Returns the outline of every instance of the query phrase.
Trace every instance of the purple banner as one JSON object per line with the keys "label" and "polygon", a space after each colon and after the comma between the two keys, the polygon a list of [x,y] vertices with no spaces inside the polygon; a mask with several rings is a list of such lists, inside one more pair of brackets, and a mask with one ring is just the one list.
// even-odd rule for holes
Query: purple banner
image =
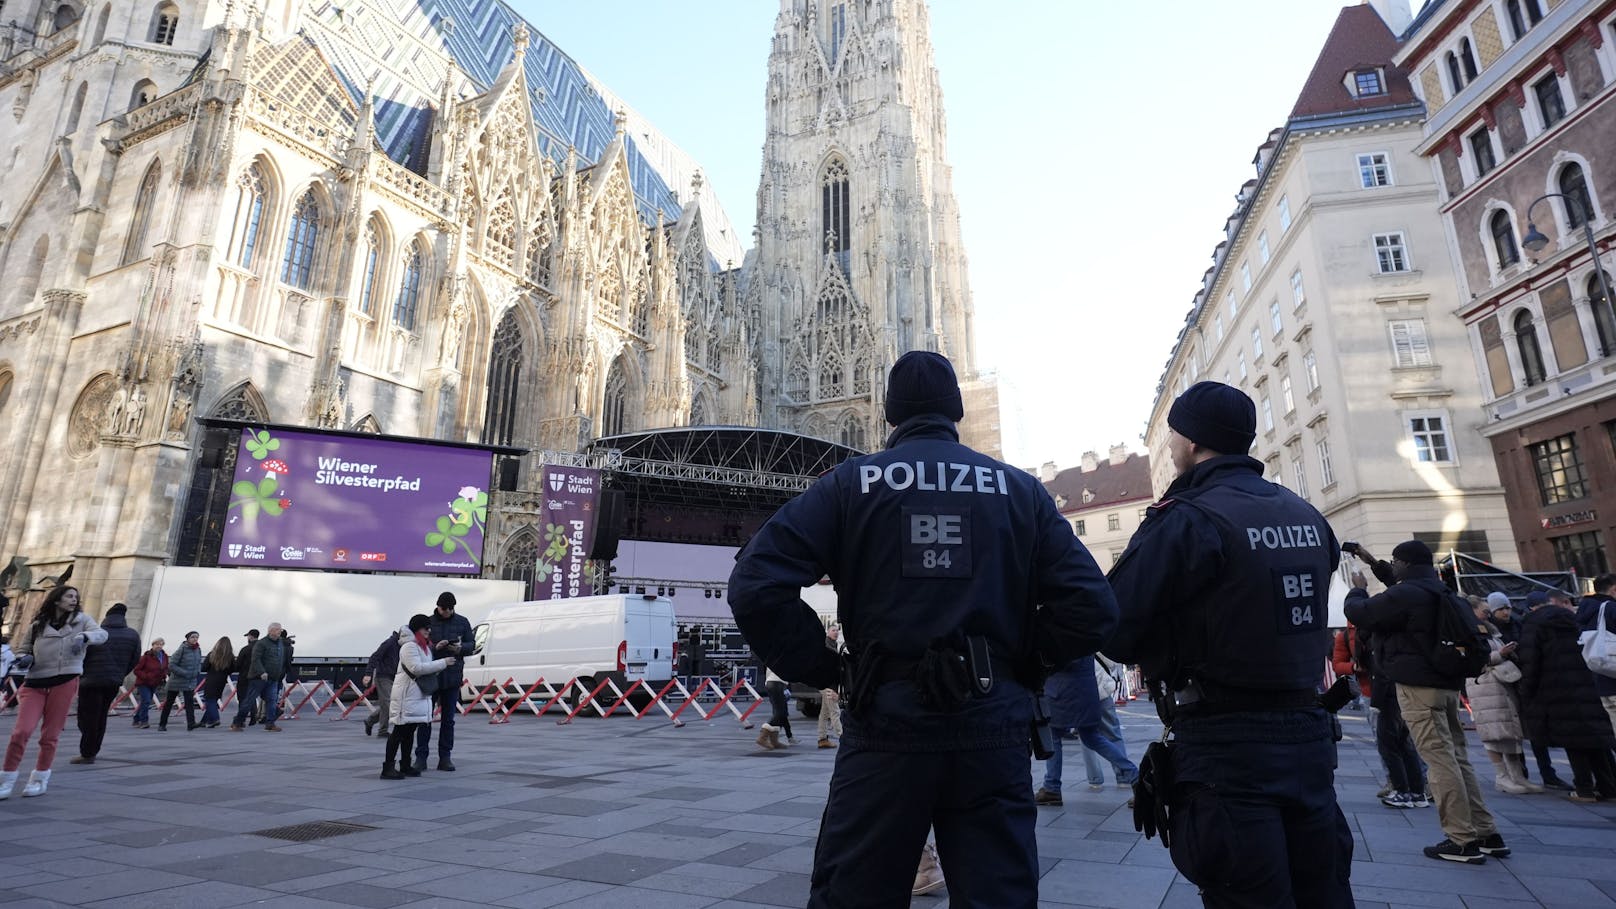
{"label": "purple banner", "polygon": [[243,429],[218,562],[223,565],[476,575],[481,572],[492,453],[485,450],[277,429]]}
{"label": "purple banner", "polygon": [[594,540],[601,481],[600,471],[594,469],[551,466],[542,466],[543,528],[542,542],[547,546],[538,557],[535,596],[542,600],[567,598],[593,594],[583,568]]}

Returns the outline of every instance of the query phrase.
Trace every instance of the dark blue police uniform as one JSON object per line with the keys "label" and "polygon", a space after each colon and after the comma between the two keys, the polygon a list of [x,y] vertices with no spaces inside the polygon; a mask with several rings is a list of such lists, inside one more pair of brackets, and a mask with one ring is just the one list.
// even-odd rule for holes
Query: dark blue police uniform
{"label": "dark blue police uniform", "polygon": [[958,443],[959,398],[951,367],[938,354],[925,354],[921,368],[946,368],[953,404],[909,414],[892,403],[947,395],[905,389],[901,374],[918,354],[911,352],[895,364],[888,391],[888,419],[904,417],[879,454],[849,459],[779,511],[739,554],[728,593],[735,620],[755,652],[780,675],[821,689],[838,685],[838,657],[825,647],[822,621],[800,598],[800,589],[828,575],[836,586],[843,636],[853,653],[880,652],[893,661],[916,660],[937,641],[968,636],[987,640],[992,652],[992,688],[949,711],[925,704],[915,681],[886,676],[863,703],[850,703],[815,856],[810,907],[907,905],[919,856],[933,827],[953,906],[1034,907],[1038,876],[1028,745],[1033,699],[1012,671],[1022,657],[1054,666],[1097,649],[1115,625],[1117,606],[1101,573],[1036,478]]}
{"label": "dark blue police uniform", "polygon": [[[1329,583],[1340,556],[1335,536],[1321,513],[1293,493],[1262,478],[1263,463],[1244,455],[1251,439],[1238,432],[1227,446],[1243,453],[1210,457],[1183,472],[1153,507],[1109,576],[1122,610],[1121,625],[1104,650],[1115,659],[1139,663],[1147,678],[1167,684],[1175,701],[1171,851],[1177,869],[1200,887],[1207,907],[1350,907],[1351,834],[1336,803],[1333,779],[1336,757],[1332,718],[1316,701],[1331,642],[1327,616]],[[1214,388],[1212,410],[1234,403],[1226,393],[1245,394],[1217,383],[1200,383]],[[1245,419],[1222,412],[1225,425]]]}

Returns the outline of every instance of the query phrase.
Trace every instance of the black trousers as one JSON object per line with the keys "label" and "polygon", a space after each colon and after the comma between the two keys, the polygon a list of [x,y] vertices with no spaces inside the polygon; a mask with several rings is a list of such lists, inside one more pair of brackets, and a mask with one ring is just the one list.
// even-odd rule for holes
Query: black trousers
{"label": "black trousers", "polygon": [[77,724],[81,734],[79,749],[80,755],[87,758],[95,758],[101,749],[107,725],[110,707],[118,695],[119,689],[118,685],[89,685],[81,683],[78,693]]}
{"label": "black trousers", "polygon": [[1592,749],[1566,748],[1565,751],[1572,769],[1574,790],[1581,796],[1596,795],[1607,799],[1616,798],[1616,765],[1609,750],[1601,748]]}
{"label": "black trousers", "polygon": [[[437,752],[440,760],[450,760],[454,745],[454,728],[459,709],[460,683],[456,682],[453,686],[442,684],[432,696],[433,703],[438,707],[440,719]],[[433,723],[412,724],[418,727],[415,744],[416,760],[424,767],[431,748]]]}
{"label": "black trousers", "polygon": [[177,697],[183,696],[188,729],[195,727],[197,703],[194,690],[187,688],[179,691],[169,690],[161,710],[159,720],[159,728],[165,728]]}
{"label": "black trousers", "polygon": [[[388,736],[385,747],[385,765],[390,767],[396,759],[401,761],[400,769],[411,769],[411,742],[417,732],[416,727],[423,726],[430,728],[430,724],[412,724],[395,724]],[[424,757],[421,763],[424,765]]]}
{"label": "black trousers", "polygon": [[764,689],[771,703],[771,714],[770,725],[780,728],[789,740],[794,738],[790,725],[789,714],[789,707],[786,697],[786,686],[784,682],[768,681]]}

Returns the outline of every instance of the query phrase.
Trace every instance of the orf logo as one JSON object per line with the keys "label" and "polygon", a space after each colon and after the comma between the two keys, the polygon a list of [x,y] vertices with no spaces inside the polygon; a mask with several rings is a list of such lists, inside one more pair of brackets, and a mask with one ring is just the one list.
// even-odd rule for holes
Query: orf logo
{"label": "orf logo", "polygon": [[236,543],[232,543],[227,546],[229,557],[234,558],[240,558],[242,551],[242,544]]}
{"label": "orf logo", "polygon": [[548,478],[548,482],[552,491],[559,492],[563,490],[566,480],[566,475],[558,473],[551,473]]}

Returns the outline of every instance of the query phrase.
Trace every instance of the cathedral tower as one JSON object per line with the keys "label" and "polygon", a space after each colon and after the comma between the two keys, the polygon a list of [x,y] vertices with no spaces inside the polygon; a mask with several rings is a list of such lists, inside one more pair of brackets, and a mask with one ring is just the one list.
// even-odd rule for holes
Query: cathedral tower
{"label": "cathedral tower", "polygon": [[[768,67],[766,133],[758,198],[756,252],[746,289],[764,324],[762,355],[763,422],[863,448],[879,447],[883,432],[882,397],[886,369],[906,349],[933,349],[950,356],[964,383],[976,378],[972,304],[946,150],[946,124],[924,0],[781,0]],[[973,439],[986,450],[998,451],[996,424],[991,440]]]}

